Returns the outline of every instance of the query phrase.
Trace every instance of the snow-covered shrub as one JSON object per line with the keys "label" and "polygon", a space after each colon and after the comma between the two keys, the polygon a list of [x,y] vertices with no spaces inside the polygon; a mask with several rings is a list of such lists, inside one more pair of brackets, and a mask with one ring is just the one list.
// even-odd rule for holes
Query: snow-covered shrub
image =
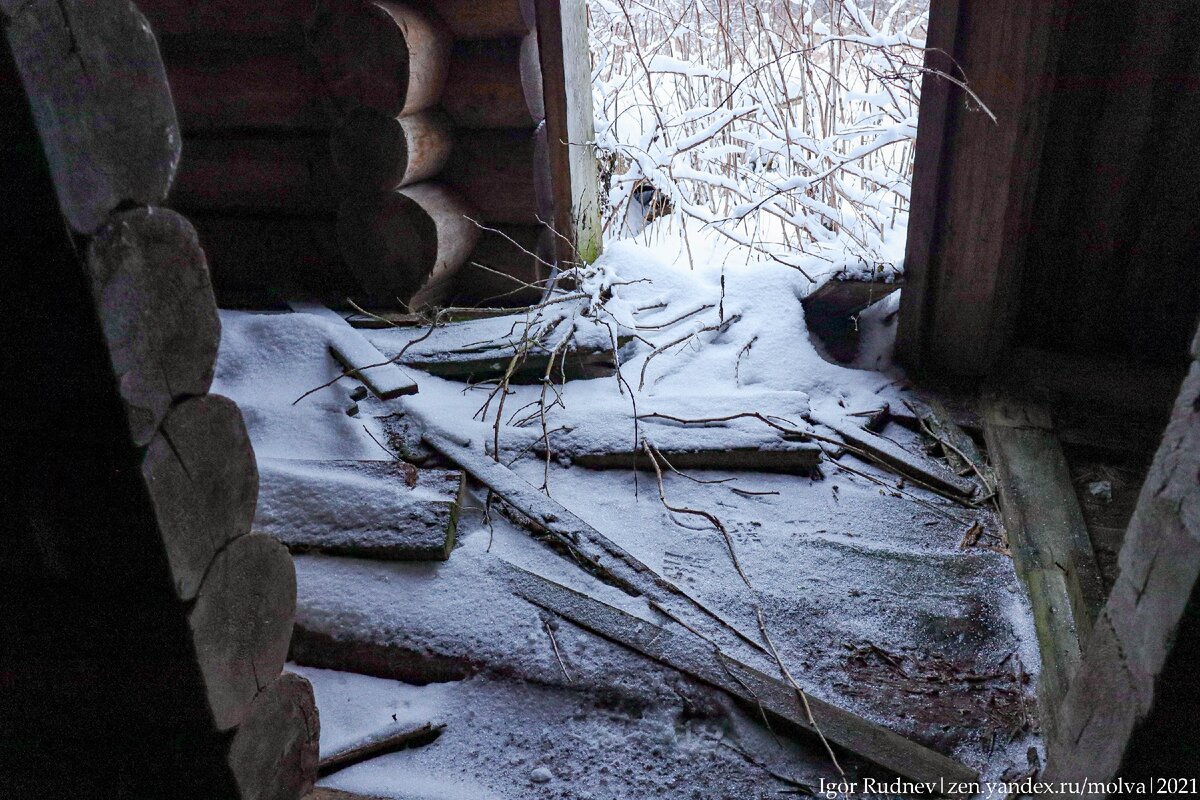
{"label": "snow-covered shrub", "polygon": [[700,226],[734,241],[752,261],[768,257],[798,269],[815,281],[837,272],[894,276],[902,267],[928,5],[921,0],[589,0],[598,150],[607,197],[605,224],[609,239],[640,234],[651,186],[657,191],[653,213],[671,212],[653,226],[684,235]]}

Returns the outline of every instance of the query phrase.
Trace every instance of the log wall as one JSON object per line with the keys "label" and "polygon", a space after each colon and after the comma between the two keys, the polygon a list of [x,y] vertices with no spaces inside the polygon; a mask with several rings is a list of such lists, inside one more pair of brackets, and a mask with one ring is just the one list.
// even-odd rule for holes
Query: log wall
{"label": "log wall", "polygon": [[[282,675],[296,600],[291,557],[275,542],[249,533],[258,486],[253,452],[236,404],[209,393],[220,331],[204,253],[187,218],[157,205],[167,194],[177,167],[180,133],[156,43],[140,13],[126,0],[37,1],[0,9],[7,15],[0,51],[0,181],[21,188],[21,202],[0,220],[5,285],[0,292],[0,367],[13,377],[0,392],[5,459],[0,471],[0,505],[4,510],[6,554],[0,561],[0,779],[7,797],[148,797],[300,800],[315,780],[318,726],[311,690],[301,677]],[[57,85],[87,75],[86,87]]]}
{"label": "log wall", "polygon": [[[164,34],[164,57],[183,133],[182,159],[170,203],[194,218],[209,257],[219,301],[233,305],[260,305],[306,296],[380,306],[415,303],[520,304],[536,298],[555,261],[575,254],[547,252],[544,237],[532,229],[573,224],[557,207],[571,202],[569,165],[563,160],[560,176],[551,165],[561,147],[547,138],[550,126],[566,136],[566,120],[546,121],[546,97],[553,91],[558,114],[566,113],[561,77],[544,84],[544,69],[564,70],[561,40],[544,55],[534,0],[403,0],[322,0],[314,5],[258,0],[234,11],[225,0],[145,0],[151,26]],[[542,247],[495,247],[497,225],[519,227],[520,239]],[[440,220],[403,199],[413,195],[442,196]],[[504,291],[496,294],[496,272],[514,272]]]}

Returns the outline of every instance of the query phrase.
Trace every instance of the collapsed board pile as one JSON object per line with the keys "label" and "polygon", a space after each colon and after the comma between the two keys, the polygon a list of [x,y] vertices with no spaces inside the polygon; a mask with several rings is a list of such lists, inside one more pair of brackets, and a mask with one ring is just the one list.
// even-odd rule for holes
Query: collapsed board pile
{"label": "collapsed board pile", "polygon": [[[610,602],[496,557],[495,567],[512,593],[548,613],[739,699],[774,719],[813,733],[875,765],[915,780],[973,780],[974,771],[853,711],[803,693],[789,674],[773,674],[771,649],[754,630],[744,631],[692,594],[688,587],[673,581],[526,481],[485,449],[455,433],[400,395],[416,391],[393,391],[377,365],[387,362],[391,338],[378,334],[370,341],[328,310],[308,304],[295,304],[293,315],[244,315],[236,319],[276,320],[277,325],[328,323],[328,349],[342,371],[365,380],[378,399],[397,398],[396,405],[373,406],[375,419],[388,419],[388,436],[376,441],[380,454],[392,449],[393,459],[340,461],[282,457],[263,460],[263,490],[254,528],[283,540],[293,552],[397,561],[453,561],[460,515],[490,495],[493,507],[589,573],[645,603],[651,622]],[[801,438],[780,471],[807,473],[848,452],[967,506],[980,502],[978,484],[927,457],[909,451],[877,433],[892,420],[919,427],[923,418],[960,433],[948,416],[925,409],[920,413],[881,408],[858,425],[816,414],[789,434]],[[422,683],[461,679],[471,670],[453,659],[408,651],[409,642],[341,626],[339,617],[320,606],[296,622],[290,657],[300,665]],[[328,772],[419,741],[431,731],[407,726],[383,737],[354,757],[341,751],[321,755]],[[762,467],[736,451],[715,447],[667,452],[668,459],[704,468],[761,471]],[[653,466],[663,451],[592,454],[595,458],[569,457],[576,466]],[[514,372],[511,354],[457,378],[488,383]],[[454,340],[475,341],[485,329],[477,322],[452,323],[434,331]],[[408,370],[423,368],[419,359],[406,352],[394,357]],[[440,572],[380,571],[394,578],[420,574],[425,582]],[[512,326],[512,318],[486,321],[504,330]],[[411,341],[419,333],[396,331],[395,340]],[[349,393],[350,399],[366,397],[366,387]],[[961,463],[960,471],[970,476],[976,467]]]}
{"label": "collapsed board pile", "polygon": [[4,371],[23,378],[5,382],[5,506],[12,533],[3,566],[0,726],[0,784],[10,797],[176,797],[296,800],[315,779],[319,723],[311,688],[304,678],[283,672],[296,603],[295,567],[285,549],[269,537],[250,533],[258,486],[254,454],[237,405],[209,392],[221,332],[203,251],[188,220],[162,206],[176,171],[180,142],[171,96],[153,35],[140,13],[126,0],[5,3],[0,104],[3,108],[4,185],[22,188],[23,203],[5,218]]}
{"label": "collapsed board pile", "polygon": [[393,2],[386,0],[322,0],[317,4],[266,0],[248,2],[147,0],[139,4],[159,37],[183,136],[183,155],[171,202],[194,220],[206,251],[221,304],[261,305],[304,295],[383,306],[435,304],[453,296],[460,302],[520,305],[538,297],[529,285],[547,279],[554,245],[548,223],[553,216],[542,81],[532,0]]}

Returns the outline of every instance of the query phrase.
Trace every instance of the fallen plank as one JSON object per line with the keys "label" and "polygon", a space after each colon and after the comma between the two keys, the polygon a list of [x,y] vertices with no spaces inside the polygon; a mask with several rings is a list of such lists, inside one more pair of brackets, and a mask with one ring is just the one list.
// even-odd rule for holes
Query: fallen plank
{"label": "fallen plank", "polygon": [[1000,504],[1015,567],[1029,591],[1043,664],[1039,689],[1044,727],[1052,733],[1055,715],[1104,600],[1103,584],[1063,450],[1050,427],[1050,412],[1042,405],[990,394],[983,401],[985,439],[996,476]]}
{"label": "fallen plank", "polygon": [[[677,450],[659,450],[659,454],[673,467],[680,470],[696,470],[709,469],[739,471],[744,470],[792,474],[808,474],[820,461],[823,452],[818,445],[802,443],[783,448],[744,448]],[[639,451],[613,452],[573,453],[568,455],[574,465],[594,469],[635,469],[652,470],[653,466],[643,452]]]}
{"label": "fallen plank", "polygon": [[331,330],[337,334],[330,344],[330,350],[335,359],[353,375],[362,381],[380,399],[389,399],[418,392],[418,386],[408,375],[353,329],[338,313],[319,303],[301,302],[288,302],[294,312],[311,314],[332,323]]}
{"label": "fallen plank", "polygon": [[528,601],[610,641],[615,642],[731,694],[745,702],[812,733],[820,733],[825,739],[903,777],[927,784],[935,794],[942,782],[976,782],[978,774],[964,765],[845,710],[810,696],[803,698],[792,685],[728,657],[699,637],[676,633],[629,614],[617,608],[510,564],[510,580],[516,594]]}
{"label": "fallen plank", "polygon": [[873,459],[897,471],[908,478],[916,480],[940,491],[963,500],[970,500],[976,494],[976,484],[953,473],[939,464],[911,453],[893,442],[864,429],[829,416],[813,414],[813,421],[832,429],[848,444],[862,451]]}
{"label": "fallen plank", "polygon": [[325,776],[370,759],[411,747],[429,743],[439,736],[445,725],[427,722],[420,724],[406,723],[389,730],[371,735],[352,745],[320,758],[317,769],[318,776]]}
{"label": "fallen plank", "polygon": [[531,527],[548,534],[605,579],[633,596],[645,596],[652,606],[669,617],[675,618],[670,609],[682,606],[697,614],[688,623],[715,641],[728,641],[731,636],[763,653],[764,649],[756,637],[749,636],[686,593],[581,519],[507,468],[469,445],[442,433],[426,422],[422,438],[431,448],[462,468],[473,478],[486,486],[518,512]]}
{"label": "fallen plank", "polygon": [[[412,561],[447,560],[454,546],[465,485],[465,474],[455,470],[421,469],[410,472],[398,461],[322,461],[264,458],[259,460],[260,492],[253,530],[273,535],[293,552],[320,552],[341,556]],[[406,485],[408,476],[415,475],[415,486]]]}
{"label": "fallen plank", "polygon": [[[499,378],[504,375],[511,361],[518,351],[516,346],[494,346],[485,348],[446,350],[431,354],[418,352],[406,353],[399,359],[399,363],[449,380],[476,381]],[[553,380],[605,377],[615,374],[616,363],[611,349],[596,349],[585,347],[569,347],[555,362],[550,374]],[[530,347],[510,376],[510,382],[516,384],[541,382],[550,363],[551,349],[539,347]],[[622,345],[629,339],[625,339],[618,344]]]}

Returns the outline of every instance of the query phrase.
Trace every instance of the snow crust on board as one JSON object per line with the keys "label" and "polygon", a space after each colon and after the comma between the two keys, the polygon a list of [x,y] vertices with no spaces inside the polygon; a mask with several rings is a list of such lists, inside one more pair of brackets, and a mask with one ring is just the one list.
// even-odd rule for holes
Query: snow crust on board
{"label": "snow crust on board", "polygon": [[[977,520],[991,542],[999,527],[989,511],[967,509],[898,482],[895,475],[847,456],[847,462],[884,485],[825,466],[826,480],[716,471],[664,477],[670,503],[707,510],[724,522],[755,592],[742,585],[720,535],[702,519],[667,512],[651,475],[575,468],[527,452],[511,468],[652,567],[746,631],[755,631],[754,602],[760,606],[775,644],[805,690],[942,750],[993,777],[1025,767],[1025,750],[1039,740],[1019,726],[1039,665],[1030,611],[1007,556],[958,544]],[[645,602],[604,585],[503,519],[474,511],[459,521],[459,545],[446,563],[381,563],[314,555],[296,557],[299,591],[298,623],[463,663],[471,676],[439,696],[448,728],[434,744],[374,760],[331,776],[328,784],[387,797],[612,798],[770,797],[786,786],[737,751],[746,748],[774,770],[809,782],[832,773],[822,753],[769,733],[735,707],[693,716],[688,704],[707,691],[672,671],[553,618],[512,594],[503,575],[508,561],[649,619]],[[559,322],[547,343],[571,330],[588,343],[637,334],[621,351],[623,382],[611,377],[568,382],[545,424],[573,448],[596,450],[635,442],[634,409],[692,418],[758,411],[803,428],[806,410],[838,417],[905,400],[904,377],[889,365],[895,294],[862,315],[867,344],[859,358],[874,372],[825,362],[807,336],[800,299],[813,288],[799,273],[770,261],[747,264],[699,236],[691,242],[692,270],[682,240],[648,236],[642,244],[614,243],[580,287],[584,300],[547,307],[529,325]],[[257,453],[276,458],[381,460],[401,428],[415,421],[435,425],[482,452],[494,441],[495,402],[478,415],[490,390],[415,373],[420,394],[391,401],[363,400],[358,418],[346,417],[351,378],[292,402],[340,374],[320,328],[298,315],[221,312],[225,331],[215,388],[241,404]],[[778,446],[780,431],[747,418],[697,428],[640,420],[635,432],[665,449],[681,444]],[[501,448],[511,459],[543,435],[540,416],[517,411],[540,398],[542,386],[511,386],[500,428]],[[467,346],[510,330],[512,321],[486,320],[439,330],[441,347]],[[384,354],[394,354],[424,330],[361,331]],[[918,454],[915,438],[892,424],[885,434]],[[748,648],[737,656],[769,672],[774,667]],[[693,333],[693,338],[646,361],[654,350]],[[543,765],[554,777],[543,784],[530,778]],[[412,687],[387,680],[401,700]]]}

